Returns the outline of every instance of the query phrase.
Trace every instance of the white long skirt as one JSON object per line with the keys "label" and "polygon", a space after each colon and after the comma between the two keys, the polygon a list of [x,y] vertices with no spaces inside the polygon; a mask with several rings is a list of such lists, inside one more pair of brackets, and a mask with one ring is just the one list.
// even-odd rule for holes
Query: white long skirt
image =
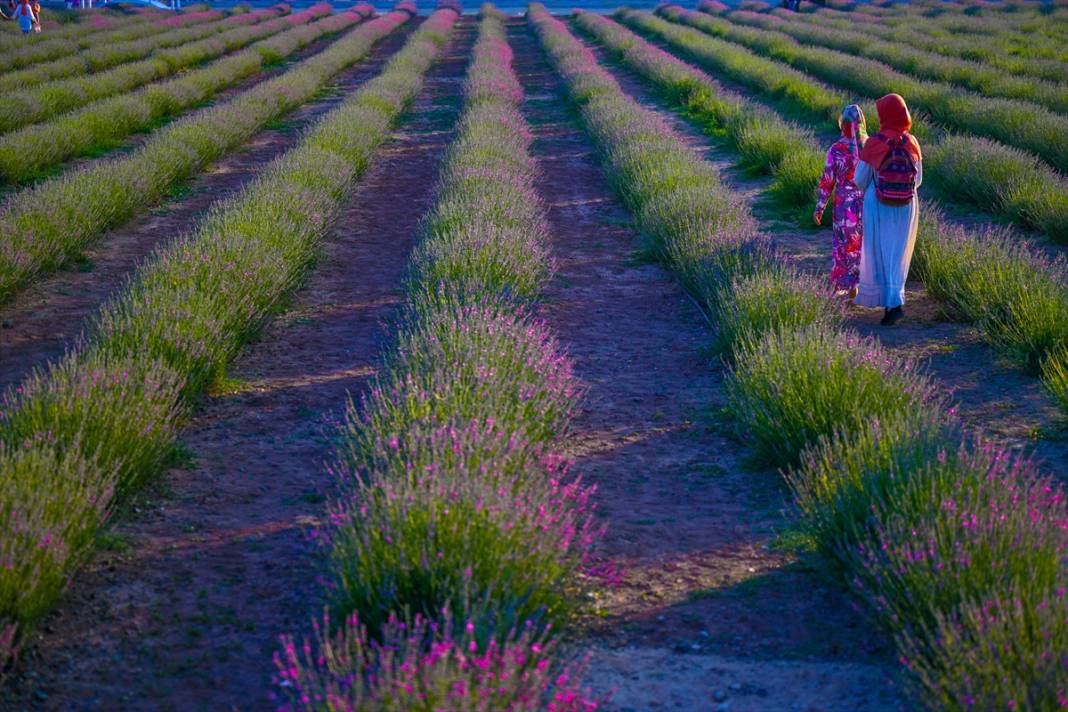
{"label": "white long skirt", "polygon": [[[914,197],[910,203],[899,206],[886,205],[877,200],[871,167],[860,161],[855,174],[855,183],[865,191],[863,207],[863,231],[858,292],[855,302],[859,306],[892,308],[905,304],[905,286],[917,236],[919,212],[918,198]],[[917,188],[921,179],[918,175]]]}

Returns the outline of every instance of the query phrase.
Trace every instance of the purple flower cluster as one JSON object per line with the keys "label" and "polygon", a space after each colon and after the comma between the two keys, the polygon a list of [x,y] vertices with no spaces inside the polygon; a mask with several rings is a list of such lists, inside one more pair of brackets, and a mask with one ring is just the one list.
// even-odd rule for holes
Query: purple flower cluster
{"label": "purple flower cluster", "polygon": [[441,614],[437,622],[417,615],[410,624],[393,617],[383,626],[380,637],[372,638],[356,614],[350,615],[334,634],[328,617],[314,624],[314,640],[298,645],[292,637],[282,636],[282,651],[275,654],[278,684],[290,700],[279,712],[331,711],[434,712],[442,710],[468,710],[472,712],[594,712],[599,704],[586,698],[573,680],[574,672],[553,663],[554,643],[529,627],[509,636],[510,643],[480,643],[470,622],[456,635],[448,613]]}
{"label": "purple flower cluster", "polygon": [[342,610],[357,610],[374,631],[394,611],[406,610],[431,616],[443,608],[501,631],[524,621],[567,621],[589,552],[601,529],[592,518],[591,489],[569,475],[565,459],[523,441],[522,433],[499,429],[495,423],[473,422],[464,428],[412,429],[403,443],[391,438],[384,447],[393,453],[392,463],[378,457],[376,469],[363,475],[341,471],[347,494],[331,511],[329,559],[336,578],[335,603]]}

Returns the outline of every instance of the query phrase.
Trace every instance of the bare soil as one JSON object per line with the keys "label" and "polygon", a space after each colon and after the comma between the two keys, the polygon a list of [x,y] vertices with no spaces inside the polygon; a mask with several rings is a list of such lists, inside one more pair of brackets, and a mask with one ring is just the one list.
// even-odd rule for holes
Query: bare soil
{"label": "bare soil", "polygon": [[791,528],[787,494],[776,472],[753,469],[746,464],[747,448],[735,440],[717,416],[724,403],[723,367],[706,354],[712,333],[701,311],[661,266],[642,261],[635,253],[641,242],[627,214],[610,192],[588,136],[570,109],[562,86],[522,23],[513,23],[509,36],[526,93],[525,111],[536,135],[534,150],[545,179],[538,184],[549,207],[558,271],[540,311],[567,346],[590,393],[567,449],[581,475],[598,487],[596,502],[610,529],[599,555],[611,570],[588,621],[585,644],[592,653],[587,679],[595,692],[615,691],[612,709],[843,709],[888,710],[899,706],[884,648],[832,583],[778,542]]}
{"label": "bare soil", "polygon": [[308,528],[320,518],[332,486],[324,465],[332,456],[334,429],[349,394],[357,398],[375,369],[377,356],[390,335],[381,326],[402,297],[402,277],[420,217],[430,206],[439,163],[455,120],[459,88],[474,35],[469,21],[456,35],[443,61],[435,66],[409,114],[347,204],[323,247],[323,257],[289,312],[275,321],[232,367],[229,388],[206,399],[183,436],[191,462],[166,474],[164,487],[147,497],[109,535],[110,551],[101,554],[77,580],[69,597],[47,622],[0,707],[7,709],[100,710],[270,710],[271,656],[281,632],[305,632],[323,605],[317,550]]}
{"label": "bare soil", "polygon": [[204,212],[242,189],[270,161],[296,144],[304,129],[337,105],[350,91],[378,72],[384,62],[400,47],[416,22],[410,22],[376,45],[364,61],[341,73],[323,93],[257,134],[244,145],[176,189],[170,200],[153,210],[145,212],[106,234],[85,249],[80,259],[72,260],[69,267],[35,281],[0,308],[0,390],[21,381],[32,368],[56,359],[72,346],[88,319],[104,301],[121,290],[129,276],[157,250],[193,227]]}

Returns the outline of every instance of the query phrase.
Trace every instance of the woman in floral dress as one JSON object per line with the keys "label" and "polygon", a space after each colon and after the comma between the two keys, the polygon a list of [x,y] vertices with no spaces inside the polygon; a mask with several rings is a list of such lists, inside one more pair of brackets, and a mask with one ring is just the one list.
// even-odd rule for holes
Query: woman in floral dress
{"label": "woman in floral dress", "polygon": [[818,187],[818,200],[813,219],[817,225],[821,224],[823,212],[833,189],[834,195],[832,230],[832,264],[830,282],[838,294],[856,297],[858,287],[863,226],[862,218],[863,192],[858,189],[853,180],[860,153],[867,139],[864,114],[858,105],[852,104],[844,108],[839,120],[842,136],[828,149],[824,171]]}

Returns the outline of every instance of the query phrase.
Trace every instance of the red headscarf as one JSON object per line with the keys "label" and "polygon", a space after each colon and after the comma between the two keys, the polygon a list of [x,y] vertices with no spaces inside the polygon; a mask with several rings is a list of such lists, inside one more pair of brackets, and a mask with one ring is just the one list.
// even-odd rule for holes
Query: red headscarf
{"label": "red headscarf", "polygon": [[880,124],[879,132],[870,138],[864,145],[859,159],[878,169],[890,148],[890,142],[899,140],[903,135],[908,137],[908,149],[916,160],[923,160],[918,141],[908,132],[912,125],[911,116],[903,98],[897,94],[887,94],[875,102]]}

